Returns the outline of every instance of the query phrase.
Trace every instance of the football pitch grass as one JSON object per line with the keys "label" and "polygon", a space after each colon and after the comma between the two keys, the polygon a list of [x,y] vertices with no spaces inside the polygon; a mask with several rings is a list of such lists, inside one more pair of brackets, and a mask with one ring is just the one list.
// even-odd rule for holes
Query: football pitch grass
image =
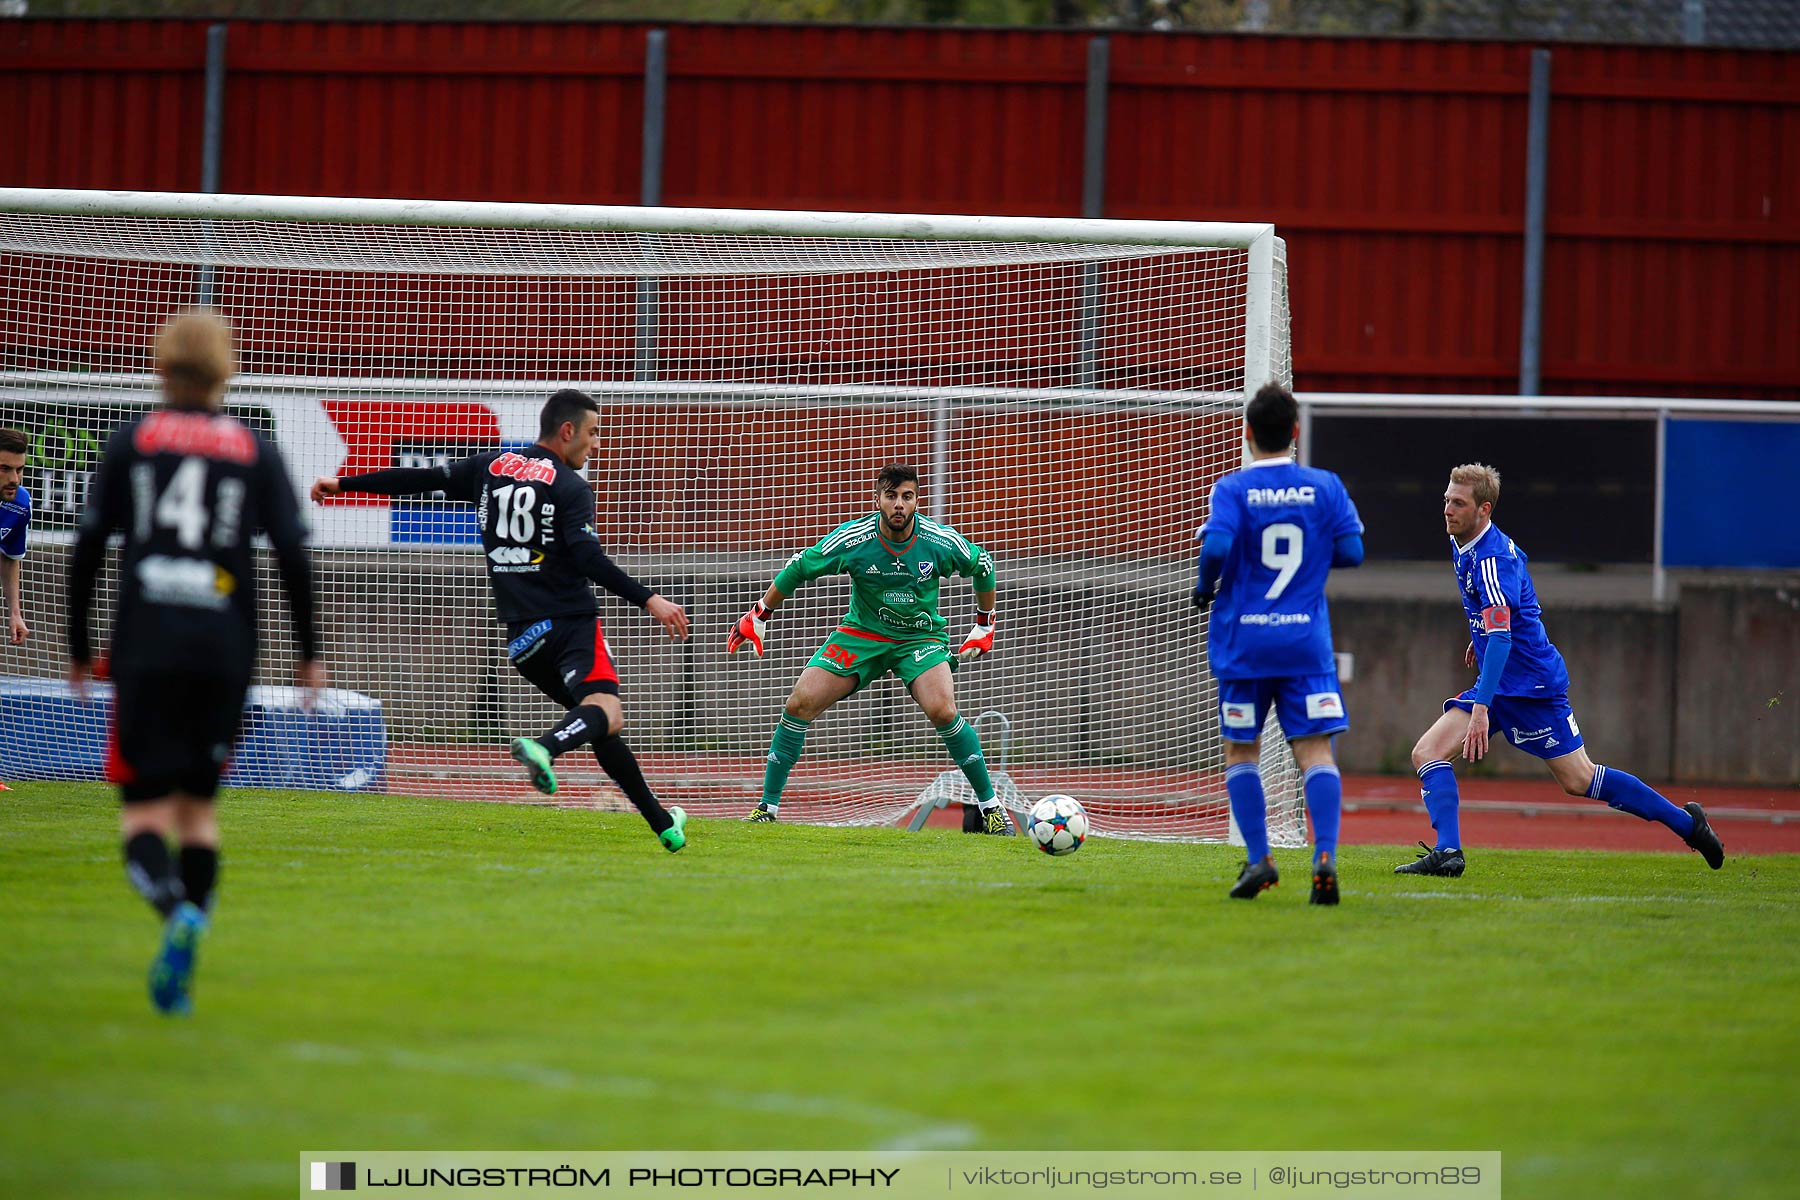
{"label": "football pitch grass", "polygon": [[1307,906],[1303,851],[1276,852],[1287,881],[1252,903],[1226,900],[1239,850],[1093,840],[1076,856],[1053,860],[1016,839],[695,821],[686,852],[667,855],[634,815],[398,798],[240,791],[224,798],[225,855],[214,930],[203,945],[191,1019],[157,1017],[144,994],[157,923],[123,881],[112,792],[98,785],[20,784],[0,801],[0,1192],[27,1198],[291,1195],[300,1150],[864,1149],[868,1148],[1502,1150],[1508,1197],[1800,1195],[1793,1148],[1800,1102],[1800,857],[1735,858],[1715,874],[1691,854],[1475,851],[1462,881],[1392,876],[1398,848],[1347,847],[1341,909]]}

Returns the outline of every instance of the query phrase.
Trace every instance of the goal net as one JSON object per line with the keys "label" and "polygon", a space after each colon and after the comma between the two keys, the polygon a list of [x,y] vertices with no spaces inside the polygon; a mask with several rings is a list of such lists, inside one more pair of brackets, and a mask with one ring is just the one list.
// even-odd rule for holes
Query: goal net
{"label": "goal net", "polygon": [[[0,190],[0,422],[30,436],[31,547],[23,566],[30,640],[6,651],[0,691],[0,778],[99,778],[105,756],[107,693],[77,703],[62,685],[65,564],[98,450],[112,428],[156,402],[150,336],[177,307],[210,302],[236,326],[240,370],[226,406],[277,443],[302,495],[314,477],[436,462],[535,440],[538,409],[552,390],[577,386],[600,400],[602,441],[590,469],[601,541],[628,572],[689,609],[695,636],[675,644],[646,615],[603,595],[602,622],[621,676],[629,739],[660,796],[699,815],[739,817],[758,799],[767,744],[787,691],[847,605],[847,581],[826,578],[799,592],[770,624],[768,657],[724,654],[726,631],[790,556],[873,506],[873,477],[891,460],[920,470],[923,511],[993,553],[1001,595],[996,652],[956,673],[959,707],[982,725],[1013,806],[1059,791],[1081,799],[1101,835],[1224,840],[1229,826],[1215,692],[1191,595],[1194,537],[1215,478],[1239,464],[1245,388],[1291,379],[1284,246],[1266,226]],[[332,691],[308,711],[288,688],[293,643],[270,563],[262,563],[265,657],[229,783],[526,801],[538,799],[504,751],[507,738],[544,731],[560,714],[508,666],[468,505],[345,495],[309,510]],[[783,799],[784,820],[854,824],[893,823],[928,797],[967,798],[938,737],[891,677],[841,703],[815,725]],[[1263,764],[1276,842],[1303,842],[1293,764],[1272,725]],[[623,799],[584,751],[559,759],[559,803],[623,808]],[[971,623],[973,593],[960,578],[941,592],[953,640]],[[94,616],[104,637],[118,586],[109,564]]]}

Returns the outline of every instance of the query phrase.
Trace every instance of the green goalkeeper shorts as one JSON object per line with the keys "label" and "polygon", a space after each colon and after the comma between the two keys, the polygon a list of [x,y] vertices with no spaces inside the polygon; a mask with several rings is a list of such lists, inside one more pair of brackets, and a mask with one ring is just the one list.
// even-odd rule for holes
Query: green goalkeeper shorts
{"label": "green goalkeeper shorts", "polygon": [[892,671],[907,686],[940,663],[948,663],[953,671],[957,665],[945,641],[934,638],[900,641],[839,626],[807,662],[809,667],[818,667],[837,675],[857,679],[857,691]]}

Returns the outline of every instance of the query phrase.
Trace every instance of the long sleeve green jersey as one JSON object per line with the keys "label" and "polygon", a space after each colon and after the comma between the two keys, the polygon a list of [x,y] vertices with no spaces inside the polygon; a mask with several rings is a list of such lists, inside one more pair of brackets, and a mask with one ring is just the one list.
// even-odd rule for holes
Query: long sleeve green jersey
{"label": "long sleeve green jersey", "polygon": [[842,622],[846,627],[907,640],[942,637],[947,623],[938,610],[939,587],[945,576],[958,575],[970,578],[977,592],[995,589],[995,570],[992,556],[944,524],[916,514],[912,540],[899,545],[888,540],[882,531],[879,511],[845,523],[811,547],[794,555],[776,576],[773,585],[785,595],[792,595],[805,583],[830,574],[847,574],[851,583],[850,606]]}

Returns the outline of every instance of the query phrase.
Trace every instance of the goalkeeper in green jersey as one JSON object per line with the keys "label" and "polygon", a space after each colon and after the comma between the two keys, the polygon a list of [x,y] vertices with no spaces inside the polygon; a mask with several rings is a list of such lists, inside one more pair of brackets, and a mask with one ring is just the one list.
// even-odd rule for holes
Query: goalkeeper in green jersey
{"label": "goalkeeper in green jersey", "polygon": [[[810,724],[838,701],[892,671],[904,683],[973,787],[979,809],[965,812],[964,831],[1006,835],[1012,831],[1010,818],[998,803],[976,730],[958,713],[953,682],[954,667],[992,651],[996,594],[993,558],[951,528],[918,514],[918,476],[914,468],[894,463],[881,469],[874,488],[879,510],[843,524],[813,546],[791,558],[756,605],[737,621],[726,642],[730,654],[747,644],[761,657],[766,621],[801,585],[825,575],[846,574],[851,582],[850,606],[841,623],[812,657],[788,696],[768,752],[762,798],[747,819],[753,822],[775,822],[788,775],[801,754]],[[937,606],[941,580],[953,574],[971,578],[978,610],[974,625],[953,653]]]}

